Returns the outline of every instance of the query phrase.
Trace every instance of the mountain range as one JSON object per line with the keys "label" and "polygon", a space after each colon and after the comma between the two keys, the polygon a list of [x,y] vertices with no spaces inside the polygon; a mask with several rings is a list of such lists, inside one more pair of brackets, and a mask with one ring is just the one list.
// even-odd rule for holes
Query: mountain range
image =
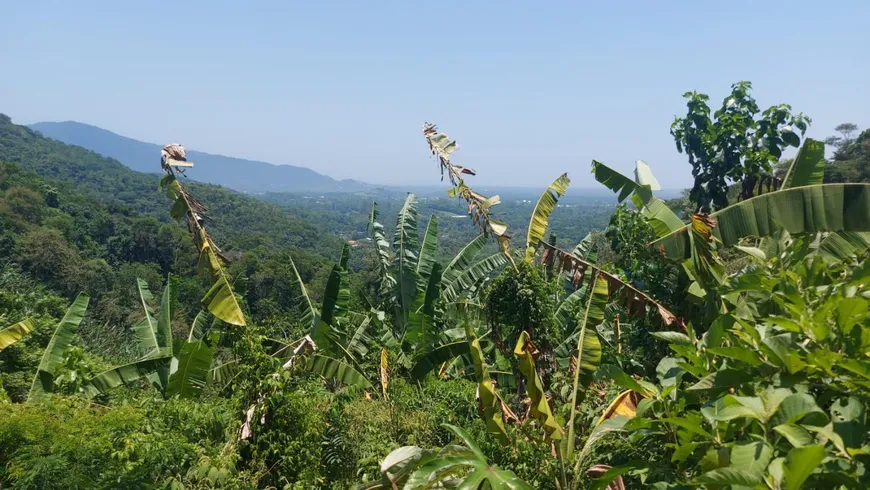
{"label": "mountain range", "polygon": [[[353,192],[370,189],[374,186],[354,180],[337,180],[304,167],[276,164],[187,150],[187,158],[195,164],[196,171],[190,173],[193,180],[220,185],[245,193],[286,192],[320,193],[325,192]],[[74,121],[59,122],[39,122],[29,126],[46,136],[64,143],[75,145],[115,159],[131,169],[147,173],[158,173],[161,145],[145,142],[122,136],[105,129]]]}

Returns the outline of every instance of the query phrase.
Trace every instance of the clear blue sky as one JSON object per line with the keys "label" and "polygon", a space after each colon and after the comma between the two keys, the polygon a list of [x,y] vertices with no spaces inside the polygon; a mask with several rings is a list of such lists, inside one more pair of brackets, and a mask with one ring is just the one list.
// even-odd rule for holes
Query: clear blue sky
{"label": "clear blue sky", "polygon": [[763,2],[644,1],[628,2],[365,2],[361,1],[179,2],[6,1],[0,9],[0,110],[20,123],[72,120],[93,124],[134,138],[157,143],[177,141],[197,150],[309,167],[337,178],[354,178],[376,183],[438,183],[436,164],[428,159],[419,127],[432,120],[461,144],[456,160],[478,170],[478,183],[543,186],[565,170],[579,187],[593,185],[588,166],[593,157],[629,173],[636,159],[648,160],[664,187],[688,186],[692,178],[685,156],[677,153],[668,131],[674,116],[684,114],[683,92],[693,89],[708,93],[717,105],[735,80],[751,80],[761,106],[784,102],[814,118],[810,135],[822,139],[841,121],[870,127],[870,0]]}

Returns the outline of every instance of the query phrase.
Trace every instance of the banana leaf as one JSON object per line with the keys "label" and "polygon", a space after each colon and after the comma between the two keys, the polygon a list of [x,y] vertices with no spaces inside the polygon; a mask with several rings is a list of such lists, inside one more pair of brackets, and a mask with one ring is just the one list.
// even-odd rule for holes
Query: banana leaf
{"label": "banana leaf", "polygon": [[237,300],[223,268],[219,264],[219,260],[210,244],[206,241],[201,250],[201,258],[205,257],[211,271],[214,282],[202,301],[205,308],[215,316],[223,321],[232,325],[242,326],[246,325],[245,317]]}
{"label": "banana leaf", "polygon": [[392,245],[394,254],[393,264],[397,283],[395,293],[395,304],[399,310],[397,316],[399,330],[403,331],[407,328],[405,324],[409,316],[410,311],[417,294],[417,280],[415,270],[418,259],[416,253],[418,246],[417,199],[415,195],[409,193],[397,217],[397,224]]}
{"label": "banana leaf", "polygon": [[445,363],[457,357],[470,353],[468,341],[463,340],[438,346],[415,359],[415,364],[411,371],[411,375],[416,379],[422,379],[430,372]]}
{"label": "banana leaf", "polygon": [[143,356],[147,356],[154,355],[159,349],[156,336],[157,328],[157,322],[153,317],[154,311],[151,305],[153,297],[148,285],[144,280],[137,278],[137,287],[142,308],[145,316],[137,323],[132,328],[135,337],[139,346],[139,350]]}
{"label": "banana leaf", "polygon": [[786,175],[783,180],[783,188],[791,188],[812,185],[823,184],[824,178],[824,170],[826,163],[824,158],[825,146],[823,142],[807,138],[800,149]]}
{"label": "banana leaf", "polygon": [[[870,232],[870,184],[822,184],[786,189],[764,194],[733,205],[711,214],[718,224],[713,230],[713,235],[727,247],[737,244],[740,239],[748,236],[759,237],[769,236],[780,230],[785,230],[792,234],[824,232]],[[691,225],[686,225],[671,233],[654,241],[650,245],[670,259],[681,261],[691,257],[691,249],[688,233]]]}
{"label": "banana leaf", "polygon": [[604,321],[604,311],[608,298],[608,282],[598,274],[593,274],[589,286],[590,294],[588,294],[583,314],[578,326],[577,346],[575,350],[576,356],[573,378],[573,388],[571,394],[571,406],[567,437],[562,445],[562,452],[565,456],[565,461],[572,461],[575,448],[575,417],[577,412],[576,408],[583,397],[585,389],[599,365],[601,360],[601,346],[595,327]]}
{"label": "banana leaf", "polygon": [[208,329],[207,322],[208,324],[208,312],[200,311],[196,316],[191,324],[191,326],[187,340],[187,342],[195,342],[202,339],[205,333]]}
{"label": "banana leaf", "polygon": [[543,384],[536,370],[533,354],[537,351],[527,332],[523,331],[520,336],[514,350],[514,354],[518,357],[519,370],[526,377],[526,391],[531,401],[530,408],[530,415],[541,423],[549,440],[562,440],[563,434],[560,425],[556,420],[550,408]]}
{"label": "banana leaf", "polygon": [[437,340],[434,328],[435,305],[440,296],[441,265],[435,262],[425,289],[419,291],[409,315],[408,326],[404,338],[415,345],[431,345]]}
{"label": "banana leaf", "polygon": [[0,350],[1,350],[16,342],[21,338],[35,329],[31,319],[28,318],[0,330]]}
{"label": "banana leaf", "polygon": [[[347,316],[350,293],[346,268],[342,264],[342,262],[346,263],[346,259],[342,259],[339,264],[333,266],[333,268],[328,278],[321,311],[321,319],[328,325],[335,325],[335,318],[343,318]],[[342,258],[346,255],[349,245],[345,244],[343,249]]]}
{"label": "banana leaf", "polygon": [[207,384],[211,365],[216,347],[214,343],[210,345],[201,340],[196,342],[187,342],[181,347],[180,352],[175,356],[178,360],[177,369],[168,377],[167,394],[171,396],[178,395],[182,398],[190,398],[199,395]]}
{"label": "banana leaf", "polygon": [[450,283],[443,286],[443,299],[445,303],[453,302],[459,297],[487,278],[495,271],[504,267],[509,263],[509,259],[501,252],[489,256],[475,263],[469,267]]}
{"label": "banana leaf", "polygon": [[372,384],[368,379],[358,371],[348,364],[333,358],[321,355],[313,355],[309,361],[307,367],[309,371],[329,379],[334,379],[344,384],[355,386],[365,389],[372,389]]}
{"label": "banana leaf", "polygon": [[293,285],[300,290],[299,296],[296,299],[301,306],[302,312],[301,322],[305,325],[311,326],[317,314],[306,287],[291,257],[288,257],[293,274],[292,279]]}
{"label": "banana leaf", "polygon": [[534,259],[535,252],[547,229],[549,216],[556,207],[559,198],[565,194],[570,183],[567,174],[563,174],[553,181],[541,196],[536,204],[532,214],[528,229],[525,257],[526,262],[531,263]]}
{"label": "banana leaf", "polygon": [[153,374],[159,370],[165,369],[168,370],[172,359],[170,355],[162,357],[146,359],[137,361],[110,369],[99,374],[90,379],[85,388],[86,394],[93,396],[99,393],[103,393],[112,388],[140,380],[151,378]]}
{"label": "banana leaf", "polygon": [[416,268],[417,286],[418,290],[425,288],[429,281],[429,277],[436,260],[438,225],[438,217],[434,213],[429,220],[419,252]]}
{"label": "banana leaf", "polygon": [[449,287],[471,264],[485,246],[487,239],[486,235],[478,235],[462,248],[445,268],[442,277],[442,283],[445,287]]}
{"label": "banana leaf", "polygon": [[466,333],[469,345],[469,350],[474,364],[475,380],[478,384],[477,393],[485,424],[488,432],[495,435],[500,442],[507,444],[509,440],[502,418],[500,398],[496,390],[488,370],[479,340],[470,327],[466,325]]}
{"label": "banana leaf", "polygon": [[390,253],[390,245],[386,238],[383,225],[377,221],[379,214],[377,208],[377,203],[373,202],[367,227],[376,250],[378,258],[380,282],[379,291],[380,294],[385,294],[393,289],[396,285],[396,279],[391,275],[392,260]]}
{"label": "banana leaf", "polygon": [[[173,348],[171,324],[172,315],[171,310],[171,281],[168,280],[161,299],[161,305],[157,323],[156,337],[160,353],[171,353]],[[164,394],[168,385],[169,377],[169,366],[159,365],[156,371],[160,386]]]}
{"label": "banana leaf", "polygon": [[84,293],[80,293],[66,312],[51,338],[45,350],[39,365],[28,396],[28,401],[33,400],[53,392],[55,368],[62,363],[64,351],[71,346],[78,327],[82,320],[89,304],[89,296]]}

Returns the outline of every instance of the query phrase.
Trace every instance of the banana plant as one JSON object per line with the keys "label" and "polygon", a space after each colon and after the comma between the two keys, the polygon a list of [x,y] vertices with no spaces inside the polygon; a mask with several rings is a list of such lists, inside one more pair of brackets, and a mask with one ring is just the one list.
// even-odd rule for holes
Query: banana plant
{"label": "banana plant", "polygon": [[171,327],[171,281],[167,279],[167,284],[161,297],[160,310],[155,320],[152,305],[153,297],[145,280],[136,279],[144,316],[133,328],[142,357],[131,363],[110,369],[96,375],[88,381],[85,391],[87,395],[94,396],[121,385],[146,379],[157,388],[166,399],[175,396],[186,398],[198,396],[208,383],[219,336],[217,329],[213,329],[208,337],[203,336],[206,314],[200,313],[192,323],[190,331],[185,341],[179,343],[173,342]]}
{"label": "banana plant", "polygon": [[54,391],[55,370],[62,363],[64,352],[71,346],[76,334],[78,327],[83,319],[89,303],[90,297],[84,293],[80,293],[73,302],[58,325],[45,350],[39,364],[28,395],[28,401],[38,401]]}
{"label": "banana plant", "polygon": [[184,218],[199,253],[198,266],[200,273],[210,278],[212,285],[202,300],[203,306],[216,317],[229,324],[240,326],[246,325],[245,316],[233,292],[232,283],[224,268],[226,261],[219,249],[207,232],[203,222],[205,209],[178,179],[178,175],[183,173],[183,169],[193,167],[193,163],[186,160],[184,148],[180,145],[174,144],[165,146],[161,153],[161,169],[167,174],[160,180],[160,187],[173,202],[170,213],[171,217],[177,220]]}
{"label": "banana plant", "polygon": [[0,330],[0,351],[15,343],[23,337],[34,330],[34,326],[31,319],[28,318]]}
{"label": "banana plant", "polygon": [[[708,216],[716,221],[712,236],[725,247],[737,245],[741,239],[748,237],[764,238],[782,229],[793,234],[814,234],[823,232],[846,233],[867,241],[870,230],[870,184],[822,184],[820,178],[824,164],[824,144],[811,139],[806,139],[785,179],[785,184],[781,189],[754,197],[727,207]],[[685,225],[652,242],[650,246],[662,252],[665,256],[674,260],[685,260],[692,256],[691,225]]]}
{"label": "banana plant", "polygon": [[381,480],[374,482],[357,485],[356,490],[392,489],[419,490],[434,488],[509,490],[532,490],[531,486],[509,470],[503,469],[489,463],[478,445],[464,429],[450,424],[442,424],[463,442],[465,446],[450,445],[438,451],[432,451],[414,446],[405,446],[392,451],[381,464]]}

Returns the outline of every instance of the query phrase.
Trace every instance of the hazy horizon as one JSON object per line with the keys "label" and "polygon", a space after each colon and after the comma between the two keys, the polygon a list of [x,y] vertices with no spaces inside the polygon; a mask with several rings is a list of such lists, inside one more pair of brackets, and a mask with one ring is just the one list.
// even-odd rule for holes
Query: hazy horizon
{"label": "hazy horizon", "polygon": [[133,139],[155,143],[180,142],[197,151],[308,168],[337,179],[354,179],[378,185],[437,185],[439,174],[419,131],[424,121],[435,122],[461,145],[455,160],[478,170],[475,185],[540,188],[567,171],[578,188],[595,187],[588,165],[595,158],[629,175],[637,158],[648,162],[666,190],[691,186],[690,167],[685,156],[678,153],[668,132],[673,117],[685,113],[684,91],[708,92],[715,108],[735,81],[750,80],[761,108],[784,102],[814,118],[808,136],[824,140],[841,121],[870,127],[870,68],[853,54],[870,41],[870,33],[861,24],[870,14],[868,2],[846,1],[820,13],[816,2],[703,4],[577,5],[565,1],[536,6],[520,2],[491,4],[393,4],[379,8],[348,2],[297,4],[266,2],[256,5],[225,6],[198,1],[181,4],[164,3],[95,5],[31,2],[9,4],[0,25],[0,64],[15,68],[13,76],[0,78],[0,110],[19,124],[71,120],[96,126]]}

